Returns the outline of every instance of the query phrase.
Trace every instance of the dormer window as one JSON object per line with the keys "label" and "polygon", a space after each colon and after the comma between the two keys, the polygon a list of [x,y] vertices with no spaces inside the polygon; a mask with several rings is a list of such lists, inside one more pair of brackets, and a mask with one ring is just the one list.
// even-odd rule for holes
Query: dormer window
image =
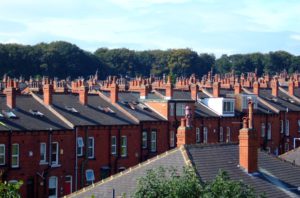
{"label": "dormer window", "polygon": [[16,119],[17,117],[13,112],[8,110],[9,111],[2,111],[3,115],[8,118]]}
{"label": "dormer window", "polygon": [[44,116],[44,114],[37,110],[30,110],[29,112],[33,115],[35,116],[42,117]]}
{"label": "dormer window", "polygon": [[234,101],[224,101],[223,104],[223,113],[226,114],[230,113],[230,114],[234,112]]}
{"label": "dormer window", "polygon": [[67,106],[65,107],[66,109],[67,110],[73,113],[78,113],[78,112],[75,108]]}

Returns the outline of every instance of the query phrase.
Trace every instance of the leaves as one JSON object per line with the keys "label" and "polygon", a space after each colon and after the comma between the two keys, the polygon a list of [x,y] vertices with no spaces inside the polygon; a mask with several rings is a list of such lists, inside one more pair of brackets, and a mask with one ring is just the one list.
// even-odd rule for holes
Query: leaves
{"label": "leaves", "polygon": [[1,197],[10,198],[19,198],[21,197],[19,193],[19,191],[20,187],[24,184],[23,183],[22,181],[18,181],[17,183],[7,183],[6,180],[3,184],[3,182],[0,182],[0,193]]}

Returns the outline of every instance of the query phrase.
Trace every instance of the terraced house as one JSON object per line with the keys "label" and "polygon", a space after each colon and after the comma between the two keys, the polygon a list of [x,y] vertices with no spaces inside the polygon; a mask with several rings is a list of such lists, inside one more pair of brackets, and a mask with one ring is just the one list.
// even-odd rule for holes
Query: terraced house
{"label": "terraced house", "polygon": [[[249,113],[247,104],[250,99],[253,103],[253,127],[257,132],[259,146],[275,156],[286,152],[300,145],[300,117],[299,113],[300,95],[299,78],[298,74],[258,77],[253,73],[237,76],[232,73],[212,76],[210,73],[198,80],[195,75],[188,78],[177,78],[173,84],[170,77],[164,78],[139,78],[129,79],[110,77],[105,80],[101,81],[94,75],[89,80],[78,79],[73,81],[44,78],[40,80],[31,79],[27,82],[23,79],[11,79],[5,76],[1,82],[0,111],[0,167],[1,179],[13,182],[17,180],[23,180],[24,184],[21,189],[22,197],[61,197],[142,162],[180,145],[207,145],[213,143],[234,144],[239,142],[239,131],[242,127],[242,118]],[[188,115],[190,121],[184,124],[190,126],[188,131],[180,131],[181,120]]]}

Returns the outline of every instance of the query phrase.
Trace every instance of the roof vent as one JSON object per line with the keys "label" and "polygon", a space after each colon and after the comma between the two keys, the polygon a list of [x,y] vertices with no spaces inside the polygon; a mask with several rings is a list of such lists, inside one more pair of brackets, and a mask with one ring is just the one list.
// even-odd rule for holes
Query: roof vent
{"label": "roof vent", "polygon": [[18,117],[11,111],[2,111],[3,115],[8,118],[16,119]]}
{"label": "roof vent", "polygon": [[37,110],[32,110],[32,109],[29,111],[32,115],[42,117],[44,116],[44,114]]}
{"label": "roof vent", "polygon": [[107,107],[105,108],[105,112],[114,114],[115,113],[111,108]]}
{"label": "roof vent", "polygon": [[293,99],[289,98],[289,100],[291,103],[295,103],[295,101]]}
{"label": "roof vent", "polygon": [[67,106],[64,108],[70,112],[74,113],[78,113],[78,112],[75,108]]}
{"label": "roof vent", "polygon": [[145,110],[151,111],[150,110],[146,105],[145,105],[141,103],[140,102],[137,106],[142,109]]}

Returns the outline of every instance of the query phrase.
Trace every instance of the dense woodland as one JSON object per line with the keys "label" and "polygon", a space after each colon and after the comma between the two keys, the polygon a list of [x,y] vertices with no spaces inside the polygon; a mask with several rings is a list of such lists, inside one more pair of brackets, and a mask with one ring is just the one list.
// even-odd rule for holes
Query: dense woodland
{"label": "dense woodland", "polygon": [[68,76],[74,78],[80,76],[87,76],[93,74],[98,68],[101,79],[108,75],[125,75],[133,77],[138,75],[147,76],[151,74],[159,76],[163,74],[179,75],[183,75],[187,76],[193,73],[200,76],[213,69],[214,72],[221,73],[229,72],[233,70],[238,74],[244,72],[257,70],[258,74],[266,73],[273,74],[285,70],[289,72],[300,71],[300,56],[296,56],[284,51],[271,52],[266,54],[260,53],[224,55],[217,59],[213,54],[201,53],[200,54],[190,49],[149,50],[143,51],[138,51],[130,50],[125,48],[117,49],[99,48],[93,53],[85,51],[73,44],[61,41],[57,41],[48,44],[42,43],[32,46],[28,45],[10,44],[0,44],[0,76],[6,73],[10,76],[22,76],[27,78],[30,76],[39,76],[46,75],[52,77],[64,78]]}

